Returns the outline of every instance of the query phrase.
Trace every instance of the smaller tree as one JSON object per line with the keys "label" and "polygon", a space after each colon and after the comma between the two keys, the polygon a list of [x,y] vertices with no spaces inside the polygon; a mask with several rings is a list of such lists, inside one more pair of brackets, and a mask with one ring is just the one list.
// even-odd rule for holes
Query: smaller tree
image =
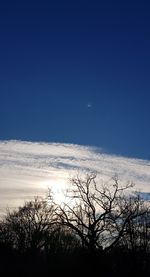
{"label": "smaller tree", "polygon": [[[135,217],[130,217],[127,222],[125,230],[123,239],[121,242],[125,247],[133,252],[140,251],[147,253],[150,249],[150,209],[149,202],[146,202],[139,197],[141,196],[138,195],[134,204],[130,205],[130,209],[132,209],[136,202],[137,207],[136,208],[137,212],[137,216]],[[134,199],[133,197],[132,202]]]}
{"label": "smaller tree", "polygon": [[50,234],[46,243],[46,246],[47,254],[57,255],[60,256],[60,254],[65,255],[63,254],[67,255],[73,253],[75,250],[80,248],[80,242],[77,236],[69,229],[65,226],[58,226],[53,233]]}
{"label": "smaller tree", "polygon": [[56,212],[55,214],[56,207],[55,205],[44,200],[36,197],[34,201],[26,202],[24,206],[19,208],[17,211],[9,212],[6,217],[1,223],[0,234],[0,240],[8,244],[22,252],[26,251],[28,249],[34,251],[42,248],[45,244],[45,242],[49,233],[53,232],[54,227],[56,224]]}

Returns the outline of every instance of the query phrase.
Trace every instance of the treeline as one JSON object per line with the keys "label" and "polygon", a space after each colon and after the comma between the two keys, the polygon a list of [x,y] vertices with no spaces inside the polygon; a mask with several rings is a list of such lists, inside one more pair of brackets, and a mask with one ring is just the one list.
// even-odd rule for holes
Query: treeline
{"label": "treeline", "polygon": [[95,174],[88,174],[84,178],[78,177],[71,180],[70,188],[67,192],[65,203],[59,205],[54,202],[51,192],[46,199],[36,198],[32,201],[27,202],[16,210],[12,211],[8,211],[6,216],[0,223],[0,271],[7,273],[11,272],[23,274],[23,273],[40,272],[48,276],[51,274],[64,274],[69,276],[75,274],[97,274],[97,276],[134,276],[137,274],[150,274],[150,207],[149,202],[142,199],[138,193],[131,193],[132,184],[121,186],[117,178],[113,178],[112,182],[110,185],[97,183]]}

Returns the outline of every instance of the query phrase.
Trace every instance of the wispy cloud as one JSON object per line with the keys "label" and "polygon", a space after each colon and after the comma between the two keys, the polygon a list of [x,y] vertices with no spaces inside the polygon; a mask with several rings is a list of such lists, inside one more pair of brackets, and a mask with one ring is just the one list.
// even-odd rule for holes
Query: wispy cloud
{"label": "wispy cloud", "polygon": [[134,182],[137,188],[145,193],[150,192],[150,161],[135,159],[112,155],[105,154],[101,149],[92,147],[69,144],[51,143],[41,143],[18,141],[0,141],[0,211],[4,211],[6,207],[15,207],[23,203],[23,202],[37,195],[45,195],[48,189],[51,185],[55,189],[65,185],[63,184],[69,185],[68,178],[75,175],[81,171],[96,171],[102,180],[109,180],[114,174],[117,174],[122,183],[129,181]]}

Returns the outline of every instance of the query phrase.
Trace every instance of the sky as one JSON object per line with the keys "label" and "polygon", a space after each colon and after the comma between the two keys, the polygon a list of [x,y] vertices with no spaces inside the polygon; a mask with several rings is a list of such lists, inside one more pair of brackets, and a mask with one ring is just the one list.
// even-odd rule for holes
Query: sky
{"label": "sky", "polygon": [[131,188],[130,193],[135,191],[139,192],[144,199],[150,200],[150,161],[147,160],[128,158],[121,156],[104,153],[103,149],[75,144],[57,143],[47,143],[12,140],[6,141],[0,141],[0,217],[6,214],[8,208],[11,210],[23,205],[26,201],[34,199],[34,197],[39,196],[46,198],[50,189],[52,190],[54,199],[57,203],[60,203],[66,201],[65,194],[66,189],[71,188],[71,178],[78,176],[83,179],[84,179],[87,173],[95,172],[97,174],[96,181],[98,186],[104,184],[110,188],[113,183],[113,177],[117,175],[118,179],[119,185],[124,187],[127,183],[134,184],[133,188]]}
{"label": "sky", "polygon": [[150,83],[149,79],[150,71],[150,2],[145,0],[139,1],[106,1],[61,1],[32,0],[12,1],[5,0],[0,2],[0,213],[4,212],[6,207],[15,207],[23,203],[23,201],[37,195],[44,195],[51,185],[58,199],[62,199],[64,192],[64,187],[68,185],[69,178],[80,172],[96,171],[100,182],[102,177],[104,181],[109,182],[114,174],[117,174],[122,182],[135,182],[137,190],[141,190],[145,198],[149,196],[150,190],[150,153],[149,149],[150,135],[149,121],[150,117]]}
{"label": "sky", "polygon": [[5,0],[0,2],[0,140],[19,140],[36,142],[65,143],[99,147],[103,148],[105,152],[131,158],[150,159],[149,143],[150,139],[149,121],[150,117],[150,84],[149,80],[150,66],[150,21],[149,17],[150,9],[150,1],[110,1],[81,1],[32,1],[9,1]]}

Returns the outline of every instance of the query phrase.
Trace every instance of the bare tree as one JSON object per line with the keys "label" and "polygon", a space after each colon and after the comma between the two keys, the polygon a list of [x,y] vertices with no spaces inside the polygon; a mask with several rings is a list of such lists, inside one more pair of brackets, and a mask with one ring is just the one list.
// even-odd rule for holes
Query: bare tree
{"label": "bare tree", "polygon": [[61,254],[69,254],[74,252],[75,250],[80,248],[80,242],[79,238],[72,233],[72,230],[69,229],[65,226],[60,226],[59,224],[55,230],[55,231],[50,234],[47,241],[46,246],[47,255],[48,254],[52,254],[52,255],[56,254],[60,255]]}
{"label": "bare tree", "polygon": [[9,212],[6,217],[1,223],[0,234],[0,240],[16,248],[22,252],[28,249],[36,250],[41,249],[44,245],[48,235],[49,235],[49,232],[52,232],[56,223],[56,216],[55,209],[56,209],[55,205],[44,200],[36,197],[34,201],[26,202],[24,206],[19,208],[17,211]]}
{"label": "bare tree", "polygon": [[69,196],[70,201],[61,205],[58,214],[61,224],[69,227],[78,236],[79,236],[82,243],[82,246],[87,248],[91,251],[97,249],[95,248],[108,250],[115,246],[124,234],[125,228],[129,219],[137,217],[139,202],[134,198],[134,201],[131,201],[131,198],[127,196],[125,192],[127,189],[131,189],[132,184],[128,184],[124,186],[120,186],[119,182],[117,177],[113,177],[111,185],[103,184],[99,185],[96,181],[96,174],[87,174],[85,178],[83,179],[77,176],[71,180],[72,187],[67,193],[68,198]]}
{"label": "bare tree", "polygon": [[[150,203],[141,199],[139,194],[136,198],[136,202],[137,216],[135,217],[130,217],[127,222],[122,243],[126,248],[134,252],[139,251],[146,252],[144,253],[149,252],[150,248]],[[130,205],[130,209],[133,209],[133,202],[132,205]],[[133,198],[132,198],[132,202],[135,199]]]}

